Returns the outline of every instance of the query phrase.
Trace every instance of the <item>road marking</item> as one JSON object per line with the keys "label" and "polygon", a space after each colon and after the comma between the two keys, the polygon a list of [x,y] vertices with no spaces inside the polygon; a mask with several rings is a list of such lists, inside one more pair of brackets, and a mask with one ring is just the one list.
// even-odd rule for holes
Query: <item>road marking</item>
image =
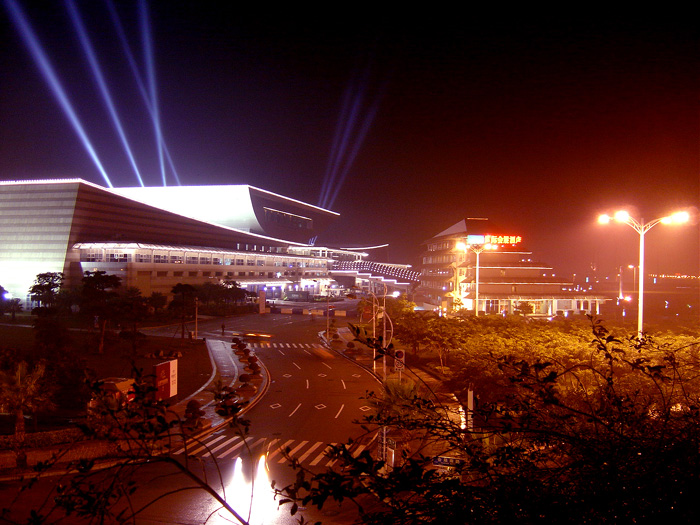
{"label": "road marking", "polygon": [[[195,448],[191,448],[187,449],[187,454],[190,455],[196,454],[207,448],[207,444],[201,443]],[[177,455],[185,453],[186,449],[184,447],[173,454]],[[223,435],[213,440],[211,444],[225,438],[225,436]]]}
{"label": "road marking", "polygon": [[303,351],[307,354],[311,356],[312,355],[308,350],[304,349]]}
{"label": "road marking", "polygon": [[302,404],[300,402],[295,409],[290,413],[288,417],[289,417],[293,416],[295,412],[299,409]]}
{"label": "road marking", "polygon": [[283,351],[278,349],[278,352],[283,355],[286,355]]}
{"label": "road marking", "polygon": [[335,443],[326,446],[322,452],[309,464],[313,466],[317,465],[320,461],[326,457],[326,452],[330,452],[330,451],[335,444]]}
{"label": "road marking", "polygon": [[346,385],[344,381],[345,380],[341,380],[341,383],[343,387],[343,389],[346,389]]}
{"label": "road marking", "polygon": [[301,370],[301,367],[297,364],[294,362],[291,363],[300,370]]}
{"label": "road marking", "polygon": [[352,456],[356,458],[357,457],[359,456],[362,451],[366,448],[366,445],[359,445],[355,451],[353,452]]}
{"label": "road marking", "polygon": [[221,449],[227,446],[233,442],[242,438],[239,436],[234,436],[209,451],[202,456],[206,457],[211,455]]}
{"label": "road marking", "polygon": [[306,388],[308,389],[310,388],[310,384],[308,379],[306,379]]}
{"label": "road marking", "polygon": [[322,362],[323,365],[332,370],[332,367],[326,363],[324,362]]}
{"label": "road marking", "polygon": [[308,449],[302,456],[297,459],[300,463],[306,460],[317,448],[323,444],[323,442],[318,441],[320,442],[317,442]]}
{"label": "road marking", "polygon": [[270,461],[275,458],[277,454],[278,454],[285,449],[292,443],[295,441],[293,440],[288,440],[282,445],[276,448],[272,453],[268,455],[267,459]]}
{"label": "road marking", "polygon": [[[303,441],[293,449],[289,451],[288,455],[291,457],[297,452],[304,446],[309,442],[307,441]],[[278,463],[284,463],[287,459],[287,458],[283,456],[278,461]]]}
{"label": "road marking", "polygon": [[222,458],[223,458],[227,456],[233,452],[234,451],[246,444],[254,438],[248,436],[245,440],[241,440],[239,443],[227,450],[219,456],[217,457]]}
{"label": "road marking", "polygon": [[336,420],[338,418],[340,414],[343,410],[344,408],[344,404],[342,404],[339,410],[335,416]]}

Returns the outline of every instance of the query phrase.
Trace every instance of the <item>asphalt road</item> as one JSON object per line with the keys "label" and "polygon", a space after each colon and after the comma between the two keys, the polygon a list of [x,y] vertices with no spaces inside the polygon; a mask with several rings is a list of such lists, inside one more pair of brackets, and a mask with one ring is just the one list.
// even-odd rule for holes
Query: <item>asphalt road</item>
{"label": "asphalt road", "polygon": [[[318,333],[325,329],[325,320],[321,318],[311,321],[309,316],[266,314],[225,319],[225,340],[230,341],[230,331],[263,332],[273,335],[268,339],[248,343],[268,369],[270,377],[270,387],[263,399],[245,415],[251,422],[249,434],[244,440],[234,429],[225,428],[207,437],[200,447],[190,449],[189,461],[211,480],[222,479],[213,483],[219,491],[225,491],[227,499],[244,507],[248,488],[234,480],[234,460],[242,461],[244,479],[249,483],[259,456],[267,454],[268,477],[279,486],[293,482],[295,474],[281,450],[287,450],[306,467],[315,470],[334,467],[323,453],[329,444],[347,442],[349,438],[357,438],[364,433],[355,422],[372,409],[363,398],[368,390],[376,390],[379,386],[374,377],[362,368],[322,345]],[[217,511],[217,506],[210,497],[200,491],[187,491],[161,500],[142,513],[139,523],[153,524],[166,523],[196,524],[236,522],[226,513]],[[142,487],[138,499],[144,502],[187,482],[180,476],[171,476],[146,470],[138,477]],[[350,507],[340,508],[330,504],[321,512],[308,508],[306,519],[321,520],[325,523],[348,523],[353,511]],[[269,495],[256,493],[256,501],[265,500],[264,506],[271,511],[264,523],[297,523],[286,511],[274,512],[276,505]],[[199,322],[199,336],[221,340],[221,319]],[[357,455],[371,443],[371,435],[352,446]],[[339,317],[338,326],[345,320]]]}

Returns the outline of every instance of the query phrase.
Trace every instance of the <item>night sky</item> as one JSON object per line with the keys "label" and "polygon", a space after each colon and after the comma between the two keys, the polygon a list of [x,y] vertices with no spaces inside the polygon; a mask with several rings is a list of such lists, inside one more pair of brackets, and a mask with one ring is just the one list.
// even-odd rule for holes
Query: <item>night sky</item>
{"label": "night sky", "polygon": [[[449,12],[383,16],[366,12],[320,13],[245,13],[234,4],[224,9],[217,2],[159,2],[148,4],[155,84],[163,136],[182,184],[248,184],[334,210],[342,217],[317,243],[350,247],[390,243],[390,261],[416,263],[420,243],[465,217],[490,217],[496,233],[522,235],[525,247],[564,276],[589,273],[593,264],[602,273],[637,262],[638,235],[626,225],[598,226],[597,214],[630,205],[634,216],[650,220],[676,209],[700,206],[698,77],[700,58],[695,17],[677,12],[672,22],[659,17],[625,22],[537,18],[537,22],[471,15],[471,20]],[[78,177],[103,185],[104,181],[32,59],[9,14],[12,0],[2,0],[0,67],[0,180]],[[19,3],[42,45],[114,186],[136,186],[137,180],[97,88],[64,2],[23,2]],[[76,3],[146,186],[163,185],[153,126],[104,0]],[[698,220],[682,227],[657,226],[647,236],[647,270],[700,275]],[[142,78],[148,79],[137,2],[114,3]],[[168,167],[167,184],[176,184]],[[344,130],[346,142],[335,139]]]}

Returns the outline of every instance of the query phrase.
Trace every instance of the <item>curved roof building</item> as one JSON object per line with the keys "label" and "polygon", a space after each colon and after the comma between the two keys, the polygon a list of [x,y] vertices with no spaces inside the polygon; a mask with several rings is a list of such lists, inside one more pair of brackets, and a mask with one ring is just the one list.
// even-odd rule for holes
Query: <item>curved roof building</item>
{"label": "curved roof building", "polygon": [[108,189],[79,179],[0,182],[0,284],[15,296],[24,299],[37,274],[45,272],[63,272],[69,285],[78,284],[85,271],[104,270],[121,276],[125,286],[137,286],[146,294],[156,291],[168,293],[175,282],[203,283],[210,279],[230,279],[258,286],[278,286],[281,291],[286,286],[317,286],[319,281],[327,278],[328,250],[307,245],[307,241],[317,235],[338,217],[337,213],[249,186],[212,186]]}

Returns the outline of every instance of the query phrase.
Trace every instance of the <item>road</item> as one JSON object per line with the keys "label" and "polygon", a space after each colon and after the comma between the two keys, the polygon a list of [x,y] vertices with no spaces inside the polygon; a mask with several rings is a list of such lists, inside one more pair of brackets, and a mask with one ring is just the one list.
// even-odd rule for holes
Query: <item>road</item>
{"label": "road", "polygon": [[[287,451],[309,469],[316,470],[334,466],[324,453],[329,444],[343,443],[364,433],[355,422],[372,409],[363,398],[368,390],[376,390],[379,385],[374,377],[362,368],[321,344],[318,333],[326,328],[324,319],[314,321],[298,315],[267,314],[228,318],[225,322],[228,343],[231,331],[263,332],[273,334],[268,340],[249,342],[250,346],[270,372],[270,387],[263,399],[245,415],[251,422],[249,434],[244,440],[234,429],[226,428],[208,436],[200,446],[189,449],[190,459],[213,480],[221,472],[228,500],[241,498],[246,489],[240,481],[234,481],[234,462],[238,457],[243,466],[243,478],[249,483],[258,458],[266,453],[269,479],[282,486],[292,482],[296,476],[283,452]],[[213,512],[209,523],[227,523],[231,518],[224,513],[217,513],[211,498],[199,491],[163,500],[141,514],[140,523],[202,523]],[[322,520],[326,523],[348,522],[343,512],[329,504],[323,513],[309,509],[307,519]],[[149,481],[148,488],[142,495],[146,500],[181,483],[166,476]],[[199,322],[199,336],[209,339],[221,339],[221,319]],[[297,523],[285,511],[268,516],[265,523]],[[372,444],[371,436],[353,445],[352,451],[356,455]],[[269,500],[264,506],[274,510],[275,503]],[[184,459],[184,451],[176,451],[178,455]]]}

